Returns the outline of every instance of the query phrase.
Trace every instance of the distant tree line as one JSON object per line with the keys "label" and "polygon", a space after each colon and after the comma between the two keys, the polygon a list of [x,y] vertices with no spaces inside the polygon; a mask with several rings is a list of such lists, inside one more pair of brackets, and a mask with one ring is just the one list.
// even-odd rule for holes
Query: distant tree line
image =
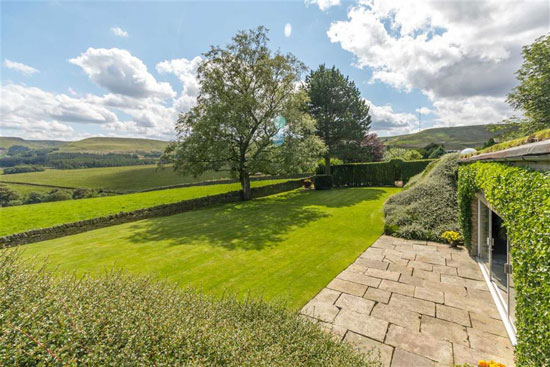
{"label": "distant tree line", "polygon": [[39,166],[26,165],[22,165],[20,166],[8,167],[3,170],[3,174],[15,174],[20,173],[37,172],[44,171],[44,168]]}
{"label": "distant tree line", "polygon": [[[156,164],[161,153],[157,152],[147,153],[142,157],[136,154],[106,153],[107,154],[85,153],[64,153],[49,149],[31,149],[21,146],[13,146],[8,149],[7,156],[0,158],[0,167],[13,167],[25,165],[43,166],[60,169],[92,168],[101,167],[110,167],[140,165]],[[10,172],[14,174],[20,172]]]}
{"label": "distant tree line", "polygon": [[6,186],[0,184],[0,207],[14,206],[47,202],[61,201],[75,199],[73,200],[113,195],[112,194],[105,192],[101,189],[97,190],[82,188],[72,190],[58,189],[53,189],[47,193],[39,192],[31,192],[25,195],[20,195],[17,191],[13,190]]}

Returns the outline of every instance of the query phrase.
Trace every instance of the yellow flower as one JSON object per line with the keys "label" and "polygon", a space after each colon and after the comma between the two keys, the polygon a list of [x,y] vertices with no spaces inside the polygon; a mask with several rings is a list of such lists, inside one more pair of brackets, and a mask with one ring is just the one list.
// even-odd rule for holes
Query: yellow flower
{"label": "yellow flower", "polygon": [[478,367],[488,367],[488,366],[487,362],[483,360],[479,360],[478,363]]}

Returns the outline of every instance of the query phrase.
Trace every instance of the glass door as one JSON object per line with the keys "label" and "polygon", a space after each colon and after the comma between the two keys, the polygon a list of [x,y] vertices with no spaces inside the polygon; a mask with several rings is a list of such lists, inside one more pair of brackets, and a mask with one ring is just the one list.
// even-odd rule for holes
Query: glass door
{"label": "glass door", "polygon": [[491,215],[491,237],[492,244],[490,254],[490,268],[491,280],[498,291],[503,304],[508,309],[508,263],[508,244],[506,230],[502,222],[502,220],[495,212],[490,211]]}
{"label": "glass door", "polygon": [[490,257],[491,253],[490,248],[491,242],[491,232],[492,228],[491,224],[492,220],[491,211],[481,200],[478,200],[478,216],[479,220],[478,227],[479,228],[478,235],[478,256],[480,261],[485,267],[488,273],[490,271]]}

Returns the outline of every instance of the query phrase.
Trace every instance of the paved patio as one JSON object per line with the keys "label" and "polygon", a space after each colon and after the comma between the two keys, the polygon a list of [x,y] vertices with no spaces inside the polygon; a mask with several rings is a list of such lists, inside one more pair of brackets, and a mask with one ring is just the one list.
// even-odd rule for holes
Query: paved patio
{"label": "paved patio", "polygon": [[334,334],[336,338],[354,344],[360,351],[379,350],[383,366],[399,367],[452,366],[468,362],[477,366],[477,361],[493,359],[513,367],[513,347],[509,340],[504,326],[477,264],[464,249],[453,249],[446,245],[423,241],[410,241],[387,236],[382,236],[312,299],[300,312]]}

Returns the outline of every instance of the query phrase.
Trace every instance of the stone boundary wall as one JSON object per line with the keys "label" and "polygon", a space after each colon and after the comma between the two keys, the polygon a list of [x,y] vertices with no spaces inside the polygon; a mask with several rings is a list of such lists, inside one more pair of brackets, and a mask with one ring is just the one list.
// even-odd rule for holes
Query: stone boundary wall
{"label": "stone boundary wall", "polygon": [[[110,226],[131,222],[144,219],[172,215],[216,204],[237,202],[241,201],[241,191],[232,191],[230,192],[208,196],[167,204],[160,205],[126,212],[122,212],[105,216],[74,222],[59,225],[45,228],[37,229],[0,237],[0,247],[10,247],[52,239]],[[258,198],[296,189],[303,185],[303,179],[299,179],[251,189],[253,198]]]}
{"label": "stone boundary wall", "polygon": [[[179,188],[199,186],[208,186],[212,185],[223,184],[237,183],[240,181],[237,179],[226,179],[212,180],[192,183],[188,183],[173,185],[161,186],[150,188],[136,192],[147,192],[163,190]],[[289,179],[305,179],[311,176],[307,174],[299,174],[301,175],[281,176],[268,176],[250,177],[250,181],[263,181],[268,180]],[[136,193],[134,192],[127,192],[130,193]]]}

